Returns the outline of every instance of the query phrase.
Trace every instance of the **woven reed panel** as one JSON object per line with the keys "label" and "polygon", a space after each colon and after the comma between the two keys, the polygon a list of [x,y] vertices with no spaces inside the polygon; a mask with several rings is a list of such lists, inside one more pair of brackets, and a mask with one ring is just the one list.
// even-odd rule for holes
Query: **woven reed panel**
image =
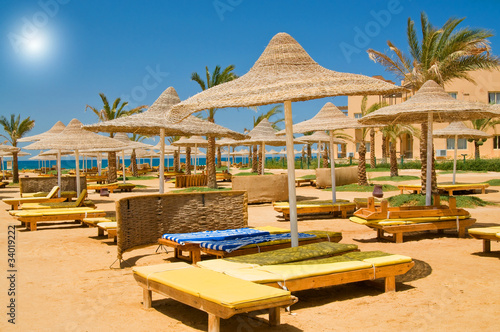
{"label": "woven reed panel", "polygon": [[[53,187],[57,185],[57,177],[25,177],[20,179],[20,194],[26,193],[43,192],[50,192]],[[61,179],[61,191],[76,191],[76,176],[62,176]],[[80,176],[81,188],[82,190],[87,188],[86,176]]]}
{"label": "woven reed panel", "polygon": [[116,203],[117,234],[118,258],[121,259],[124,252],[135,247],[153,244],[165,233],[182,233],[240,228],[248,226],[248,200],[246,191],[230,191],[226,192],[184,193],[173,193],[137,196],[120,199]]}

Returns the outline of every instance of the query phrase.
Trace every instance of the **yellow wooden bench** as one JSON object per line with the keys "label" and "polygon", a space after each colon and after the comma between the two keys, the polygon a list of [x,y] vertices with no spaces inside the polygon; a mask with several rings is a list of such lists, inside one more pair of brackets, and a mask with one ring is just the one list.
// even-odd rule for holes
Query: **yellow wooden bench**
{"label": "yellow wooden bench", "polygon": [[206,269],[197,268],[185,263],[169,263],[152,266],[134,267],[133,272],[134,278],[143,290],[143,307],[147,309],[152,307],[152,291],[208,313],[208,332],[220,331],[220,319],[227,319],[237,314],[267,309],[269,310],[269,325],[280,325],[280,308],[289,306],[297,302],[297,298],[288,291],[265,286]]}
{"label": "yellow wooden bench", "polygon": [[[438,191],[447,192],[449,196],[452,196],[454,191],[481,190],[481,193],[484,194],[486,193],[486,188],[490,187],[488,183],[479,183],[477,184],[438,184],[437,187]],[[421,192],[421,185],[398,185],[398,190],[399,188],[402,195],[405,190],[410,191],[417,193],[417,194]]]}

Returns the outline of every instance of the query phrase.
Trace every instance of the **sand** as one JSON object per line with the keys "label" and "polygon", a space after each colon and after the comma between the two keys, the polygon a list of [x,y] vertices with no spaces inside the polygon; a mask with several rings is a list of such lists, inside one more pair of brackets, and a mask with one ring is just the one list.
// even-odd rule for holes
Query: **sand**
{"label": "sand", "polygon": [[[291,313],[282,311],[281,326],[269,328],[263,320],[268,318],[264,313],[240,315],[221,321],[221,331],[296,331],[369,330],[373,331],[400,330],[425,331],[433,330],[484,331],[498,331],[500,327],[498,316],[500,309],[499,273],[500,269],[500,244],[492,242],[492,253],[483,254],[481,241],[470,238],[458,239],[456,232],[450,231],[440,234],[426,232],[407,235],[403,244],[376,240],[374,230],[342,219],[309,219],[299,221],[299,230],[323,229],[343,232],[342,243],[356,243],[362,251],[377,250],[411,256],[417,264],[409,273],[397,278],[397,292],[385,293],[376,288],[360,283],[296,292],[299,302],[293,306]],[[2,205],[0,212],[0,240],[2,253],[1,266],[4,273],[0,283],[1,331],[142,331],[153,330],[176,331],[206,331],[208,318],[205,313],[153,293],[153,309],[142,310],[142,289],[135,282],[130,267],[120,269],[116,260],[116,246],[105,237],[98,237],[96,228],[86,228],[74,223],[56,223],[40,226],[37,232],[29,232],[18,226],[16,233],[16,271],[15,298],[16,312],[15,325],[8,323],[9,287],[7,260],[8,225],[20,225],[5,211],[6,205]],[[140,266],[175,261],[171,248],[168,253],[156,253],[157,246],[153,245],[126,253],[124,257],[129,264]],[[271,204],[249,205],[249,222],[251,226],[270,225],[288,228],[288,223],[280,221]],[[92,192],[89,196],[99,208],[110,212],[114,211],[114,200],[139,193],[156,193],[158,186],[157,180],[131,181],[149,186],[130,193],[113,193],[107,199]],[[479,222],[473,227],[499,225],[500,205],[467,209]],[[296,189],[298,196],[314,199],[329,199],[332,193],[304,186]],[[458,174],[458,182],[477,182],[500,177],[500,173]],[[500,203],[500,187],[490,187],[486,194],[475,195],[488,201]],[[19,197],[18,189],[0,188],[0,198]],[[352,193],[338,192],[338,198],[368,197],[371,193]],[[451,181],[451,175],[439,175],[438,181]],[[418,171],[402,170],[401,175],[418,175]],[[297,176],[314,172],[299,170]],[[369,173],[370,177],[385,175],[385,173]],[[385,192],[386,196],[399,194],[395,192]],[[167,184],[167,190],[171,190],[173,185]]]}

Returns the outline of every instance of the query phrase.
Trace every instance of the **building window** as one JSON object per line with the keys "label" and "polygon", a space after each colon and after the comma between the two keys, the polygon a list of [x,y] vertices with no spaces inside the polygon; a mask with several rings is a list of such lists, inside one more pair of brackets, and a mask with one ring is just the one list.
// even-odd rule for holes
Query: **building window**
{"label": "building window", "polygon": [[494,136],[493,139],[493,148],[496,149],[500,149],[500,136]]}
{"label": "building window", "polygon": [[449,95],[455,99],[457,99],[457,92],[448,92]]}
{"label": "building window", "polygon": [[[467,139],[458,139],[457,142],[458,149],[464,150],[467,149]],[[450,150],[454,150],[455,148],[455,139],[451,138],[448,138],[447,141],[447,149]]]}
{"label": "building window", "polygon": [[489,104],[500,104],[500,92],[489,92],[488,94],[488,98]]}
{"label": "building window", "polygon": [[354,113],[354,118],[357,119],[361,118],[362,117],[362,113]]}
{"label": "building window", "polygon": [[[372,144],[368,143],[365,143],[366,151],[368,154],[370,151],[370,147],[371,147],[370,145]],[[356,143],[356,152],[359,152],[360,143]]]}

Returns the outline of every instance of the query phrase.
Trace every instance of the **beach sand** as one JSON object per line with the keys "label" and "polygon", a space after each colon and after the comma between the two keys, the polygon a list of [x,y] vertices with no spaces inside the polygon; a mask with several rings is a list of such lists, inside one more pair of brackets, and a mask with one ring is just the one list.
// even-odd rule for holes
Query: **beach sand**
{"label": "beach sand", "polygon": [[[398,330],[425,331],[447,330],[466,331],[498,331],[500,327],[498,316],[500,309],[499,275],[500,267],[500,243],[492,242],[492,253],[482,254],[482,241],[470,238],[458,239],[456,232],[450,231],[440,234],[424,232],[407,235],[404,243],[398,244],[376,240],[376,231],[343,219],[308,219],[299,221],[299,231],[319,229],[343,232],[342,243],[356,243],[362,251],[377,250],[411,256],[417,265],[407,274],[397,278],[397,292],[383,293],[379,289],[360,283],[296,292],[299,302],[292,306],[291,314],[282,310],[280,327],[270,327],[262,320],[268,318],[265,313],[237,315],[221,322],[221,331],[301,331],[366,330],[375,331]],[[17,227],[16,240],[16,325],[7,323],[9,281],[4,273],[0,283],[1,331],[144,331],[153,330],[176,331],[206,331],[208,314],[153,293],[153,309],[142,309],[142,289],[136,284],[130,267],[120,269],[117,262],[110,268],[116,257],[116,245],[104,237],[98,237],[96,228],[86,228],[74,223],[55,223],[51,225],[40,225],[38,231],[32,232]],[[174,261],[172,251],[157,253],[155,245],[125,253],[124,257],[129,264],[140,266]],[[271,225],[289,229],[289,223],[280,221],[271,204],[249,205],[249,225],[254,226]],[[130,193],[113,193],[107,198],[91,192],[89,198],[95,202],[100,210],[114,211],[114,200],[139,193],[157,193],[158,180],[130,181],[149,186]],[[488,206],[468,210],[477,221],[474,227],[499,225],[500,206]],[[3,271],[7,271],[7,234],[9,225],[20,225],[5,211],[6,204],[0,208],[0,242],[3,253],[0,265]],[[460,173],[457,179],[461,182],[478,182],[500,177],[500,173]],[[329,199],[332,193],[304,186],[296,189],[298,196],[314,199]],[[500,187],[490,187],[486,194],[474,195],[491,202],[500,203]],[[19,197],[18,189],[0,188],[0,198]],[[353,193],[337,192],[337,198],[369,197],[372,193]],[[451,181],[451,174],[438,176],[438,182]],[[401,170],[400,175],[419,175],[419,171]],[[298,170],[296,175],[313,174],[313,170]],[[369,173],[369,177],[388,175],[385,173]],[[385,192],[386,197],[400,192]],[[172,190],[172,184],[166,184],[166,190]]]}

